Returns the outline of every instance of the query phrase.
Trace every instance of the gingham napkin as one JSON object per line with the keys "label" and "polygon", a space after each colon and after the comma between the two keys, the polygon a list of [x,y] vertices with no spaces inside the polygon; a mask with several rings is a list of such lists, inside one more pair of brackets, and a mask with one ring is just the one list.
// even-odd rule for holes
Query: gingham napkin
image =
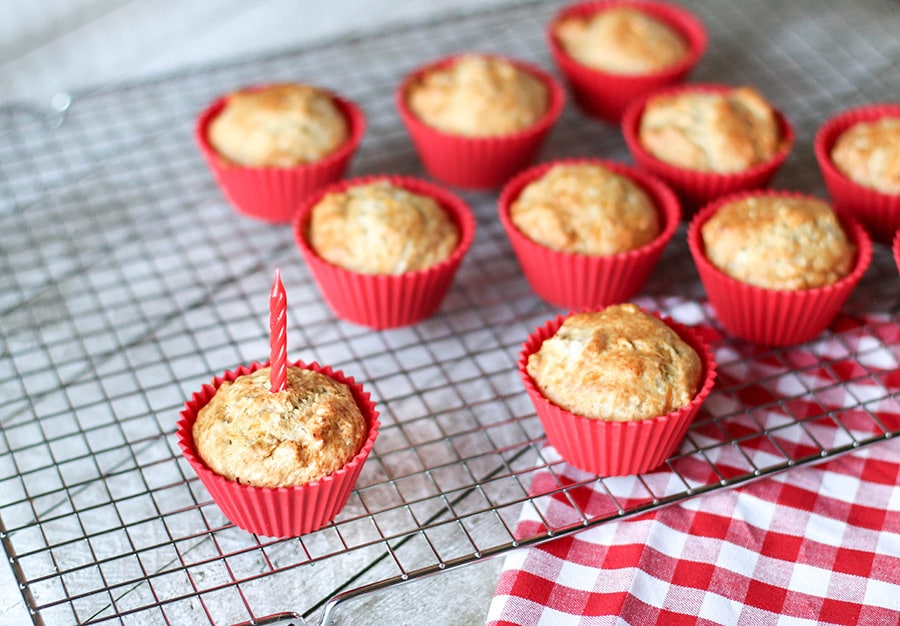
{"label": "gingham napkin", "polygon": [[[816,465],[799,467],[732,489],[722,489],[627,520],[610,522],[533,547],[516,550],[507,556],[488,615],[488,625],[578,625],[780,624],[900,624],[900,441],[891,439]],[[837,321],[835,334],[819,343],[779,352],[776,359],[762,351],[758,357],[718,353],[721,385],[736,390],[713,398],[705,424],[695,425],[689,435],[697,443],[727,422],[730,436],[739,436],[740,421],[709,419],[727,410],[737,417],[756,406],[766,406],[752,418],[770,427],[789,410],[794,417],[827,413],[827,418],[811,420],[800,429],[784,428],[771,437],[743,439],[742,449],[728,445],[712,450],[721,457],[708,459],[726,474],[731,455],[764,460],[773,444],[800,456],[813,437],[827,447],[866,424],[880,423],[890,430],[900,429],[900,329],[893,319],[859,321],[847,318]],[[592,500],[608,502],[609,480],[600,485],[564,463],[537,472],[530,489],[532,495],[559,492],[560,484],[584,484],[580,493],[534,499],[538,508],[525,508],[515,533],[520,537],[539,536],[547,526],[576,519],[572,499],[591,514]],[[622,507],[638,502],[627,494],[646,492],[637,478],[621,477],[613,483]],[[785,393],[786,401],[772,403],[772,384],[797,385],[806,393]],[[708,464],[683,466],[682,470],[709,484]],[[544,454],[552,461],[556,451],[547,447]],[[777,369],[793,371],[782,379]],[[667,480],[663,470],[656,478]]]}

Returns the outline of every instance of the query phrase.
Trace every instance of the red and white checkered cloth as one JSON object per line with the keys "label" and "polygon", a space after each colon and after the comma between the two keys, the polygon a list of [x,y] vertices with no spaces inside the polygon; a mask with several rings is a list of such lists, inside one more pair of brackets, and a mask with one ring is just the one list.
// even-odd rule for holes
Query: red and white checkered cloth
{"label": "red and white checkered cloth", "polygon": [[[831,624],[900,624],[900,441],[891,439],[816,465],[799,467],[732,489],[721,489],[627,520],[610,522],[533,547],[516,550],[507,556],[488,615],[488,625],[641,625],[719,624],[788,625]],[[835,334],[821,342],[779,353],[777,360],[762,351],[757,358],[717,351],[721,387],[735,391],[716,395],[689,435],[693,445],[704,447],[704,437],[743,436],[742,445],[711,448],[703,463],[686,456],[679,472],[700,484],[712,484],[710,463],[724,476],[746,474],[748,457],[759,465],[779,446],[800,458],[805,449],[816,450],[812,438],[827,446],[878,422],[895,432],[900,426],[900,328],[891,318],[862,324],[847,317],[837,322]],[[602,485],[576,469],[560,464],[537,472],[530,490],[533,496],[556,492],[552,497],[535,497],[536,509],[525,507],[515,533],[522,538],[543,535],[547,526],[562,527],[578,519],[572,500],[589,515],[608,513],[610,488],[623,508],[646,501],[646,488],[634,476],[604,480]],[[778,430],[789,410],[792,418],[828,413],[826,417]],[[675,474],[667,470],[644,475],[644,484],[664,483]],[[785,401],[771,402],[777,386],[800,388],[799,394],[783,388]],[[773,436],[746,436],[761,425],[775,429]],[[566,483],[582,485],[572,492],[558,492]],[[546,448],[546,458],[556,458],[553,448]]]}

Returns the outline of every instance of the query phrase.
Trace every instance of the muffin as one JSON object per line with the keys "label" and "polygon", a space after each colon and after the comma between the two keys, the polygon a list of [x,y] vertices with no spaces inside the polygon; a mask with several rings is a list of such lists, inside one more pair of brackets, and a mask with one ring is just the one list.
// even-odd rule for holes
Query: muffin
{"label": "muffin", "polygon": [[680,220],[680,205],[672,191],[653,177],[618,163],[594,159],[567,159],[544,164],[528,169],[510,181],[501,192],[498,203],[499,217],[530,286],[540,297],[557,306],[573,309],[596,308],[627,300],[639,291],[652,271],[662,251],[674,234]]}
{"label": "muffin", "polygon": [[238,483],[270,488],[297,486],[325,477],[349,462],[362,446],[368,431],[368,426],[347,385],[318,372],[293,366],[287,368],[285,389],[277,394],[270,391],[270,368],[266,367],[231,381],[223,381],[212,398],[198,413],[191,430],[200,459],[214,472]]}
{"label": "muffin", "polygon": [[844,111],[826,121],[817,132],[814,142],[814,151],[829,193],[837,211],[850,214],[861,222],[879,242],[888,243],[900,227],[900,103],[869,104]]}
{"label": "muffin", "polygon": [[425,269],[447,258],[458,245],[459,231],[452,219],[436,200],[429,196],[412,192],[383,180],[352,186],[343,191],[327,193],[312,209],[308,232],[308,241],[313,250],[326,261],[351,271],[368,274],[398,274]]}
{"label": "muffin", "polygon": [[657,93],[630,107],[623,121],[623,131],[630,150],[638,164],[670,183],[692,210],[722,194],[765,186],[783,162],[793,142],[793,131],[783,116],[753,87],[733,87],[717,85],[689,85]]}
{"label": "muffin", "polygon": [[340,178],[344,173],[363,136],[366,123],[361,110],[352,103],[316,86],[300,84],[276,84],[239,90],[216,100],[199,116],[195,136],[208,165],[226,197],[239,213],[273,223],[290,222],[300,201],[310,193]]}
{"label": "muffin", "polygon": [[536,242],[559,251],[582,254],[607,255],[630,251],[651,242],[659,233],[660,219],[651,199],[636,183],[624,176],[614,173],[602,165],[587,163],[556,164],[538,179],[526,185],[510,207],[510,219],[517,229]]}
{"label": "muffin", "polygon": [[839,218],[827,204],[815,198],[790,192],[758,191],[725,196],[702,209],[691,222],[688,229],[688,244],[710,301],[723,327],[736,336],[766,345],[788,345],[804,342],[817,336],[827,327],[855,287],[871,260],[871,241],[862,226],[846,216]]}
{"label": "muffin", "polygon": [[409,325],[429,317],[437,310],[450,287],[457,270],[474,239],[475,219],[466,202],[440,187],[414,178],[394,176],[370,176],[341,182],[324,189],[301,204],[294,226],[295,240],[324,298],[336,315],[351,322],[378,329]]}
{"label": "muffin", "polygon": [[548,27],[548,42],[553,58],[572,88],[579,106],[589,115],[611,121],[618,121],[629,103],[642,96],[663,87],[682,81],[703,54],[706,44],[706,34],[702,23],[686,9],[665,3],[625,0],[611,1],[604,0],[574,4],[560,11]]}
{"label": "muffin", "polygon": [[426,170],[435,178],[445,183],[464,188],[490,188],[499,186],[536,156],[547,133],[562,111],[564,100],[563,90],[552,77],[536,67],[519,61],[497,56],[471,53],[444,59],[419,69],[406,77],[396,92],[397,108]]}
{"label": "muffin", "polygon": [[560,20],[556,25],[556,35],[566,52],[575,60],[587,66],[613,74],[644,74],[662,71],[684,60],[689,53],[689,47],[685,37],[676,29],[662,20],[630,6],[615,6],[590,16],[570,15]]}
{"label": "muffin", "polygon": [[269,388],[269,367],[256,363],[227,372],[187,400],[177,426],[177,439],[182,451],[215,502],[229,520],[244,530],[269,537],[288,537],[313,532],[331,521],[346,503],[377,436],[379,427],[378,413],[369,396],[353,378],[314,363],[298,362],[288,365],[286,388],[275,394]]}
{"label": "muffin", "polygon": [[816,288],[832,284],[845,277],[853,267],[855,251],[831,207],[817,198],[774,195],[758,195],[745,197],[723,205],[701,228],[701,236],[707,259],[720,270],[737,280],[766,289],[784,290]]}
{"label": "muffin", "polygon": [[884,117],[871,122],[858,122],[839,135],[831,152],[832,161],[843,174],[858,184],[891,195],[900,195],[900,116],[896,117]]}
{"label": "muffin", "polygon": [[546,112],[551,101],[548,86],[534,75],[503,58],[472,54],[461,55],[453,64],[431,68],[408,85],[406,95],[410,109],[421,121],[443,132],[472,137],[486,137],[510,134],[535,124]]}
{"label": "muffin", "polygon": [[330,94],[315,86],[300,84],[276,84],[257,90],[239,91],[229,95],[221,112],[211,121],[208,132],[211,145],[224,158],[236,164],[253,167],[291,167],[317,161],[332,153],[349,138],[349,124]]}
{"label": "muffin", "polygon": [[695,332],[673,321],[650,315],[630,302],[595,311],[577,313],[551,321],[535,331],[524,344],[519,361],[520,374],[550,442],[567,462],[586,471],[609,475],[635,474],[653,469],[672,454],[713,386],[715,375],[715,364],[709,349]]}

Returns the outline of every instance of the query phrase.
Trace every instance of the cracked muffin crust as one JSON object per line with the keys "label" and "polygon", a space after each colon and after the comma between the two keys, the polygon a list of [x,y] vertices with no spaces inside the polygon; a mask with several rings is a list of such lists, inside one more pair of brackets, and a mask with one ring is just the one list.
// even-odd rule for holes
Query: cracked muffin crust
{"label": "cracked muffin crust", "polygon": [[653,73],[671,67],[686,58],[689,52],[688,44],[679,32],[664,22],[638,9],[627,7],[615,7],[600,11],[589,17],[581,16],[572,16],[563,20],[557,25],[555,33],[566,52],[575,60],[589,67],[613,74],[636,75]]}
{"label": "cracked muffin crust", "polygon": [[750,87],[738,87],[722,93],[691,90],[651,97],[647,102],[640,119],[639,140],[646,150],[659,159],[674,166],[692,170],[720,173],[740,172],[767,161],[776,155],[782,144],[776,112],[757,90]]}
{"label": "cracked muffin crust", "polygon": [[712,264],[736,280],[763,288],[779,290],[811,289],[835,283],[851,271],[855,257],[855,250],[830,206],[814,198],[759,194],[729,202],[720,208],[700,229],[706,256]]}
{"label": "cracked muffin crust", "polygon": [[449,256],[459,243],[459,229],[443,207],[431,197],[409,191],[384,180],[353,186],[342,192],[328,193],[313,207],[307,234],[309,243],[318,255],[331,263],[352,271],[368,274],[397,274],[423,269],[436,264]]}
{"label": "cracked muffin crust", "polygon": [[209,125],[209,142],[221,156],[236,164],[254,167],[291,167],[320,160],[340,147],[349,137],[349,124],[328,92],[311,85],[285,83],[272,85],[263,88],[238,91],[229,95],[224,108]]}
{"label": "cracked muffin crust", "polygon": [[213,397],[198,413],[192,432],[198,454],[210,469],[221,476],[243,484],[269,488],[301,485],[325,477],[347,464],[361,448],[368,434],[368,426],[348,387],[324,374],[289,365],[285,390],[278,393],[270,392],[268,367],[237,378],[234,382],[223,382]]}
{"label": "cracked muffin crust", "polygon": [[673,330],[659,319],[644,312],[634,304],[626,303],[605,308],[601,311],[579,313],[568,317],[554,335],[543,342],[539,350],[528,356],[527,371],[542,394],[553,403],[571,412],[585,417],[610,421],[637,421],[667,414],[690,403],[699,388],[703,365],[697,352]]}
{"label": "cracked muffin crust", "polygon": [[636,249],[652,241],[660,232],[659,215],[651,199],[636,183],[597,164],[560,164],[552,167],[542,176],[525,187],[510,207],[510,219],[521,232],[538,243],[563,252],[596,255],[609,255]]}

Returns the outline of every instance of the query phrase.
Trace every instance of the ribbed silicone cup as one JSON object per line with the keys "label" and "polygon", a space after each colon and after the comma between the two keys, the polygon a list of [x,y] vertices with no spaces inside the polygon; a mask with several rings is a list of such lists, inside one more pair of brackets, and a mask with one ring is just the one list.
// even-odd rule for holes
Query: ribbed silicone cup
{"label": "ribbed silicone cup", "polygon": [[317,190],[340,179],[348,168],[365,132],[365,116],[361,109],[353,103],[332,94],[333,100],[347,120],[349,127],[349,136],[346,142],[335,151],[316,162],[289,167],[252,167],[233,163],[221,157],[209,142],[208,131],[210,123],[225,107],[227,96],[219,98],[206,108],[198,118],[195,130],[195,138],[208,166],[226,199],[238,213],[267,222],[279,224],[292,222],[301,201]]}
{"label": "ribbed silicone cup", "polygon": [[575,414],[556,405],[544,397],[527,371],[528,356],[540,349],[544,340],[552,336],[564,322],[566,316],[558,316],[536,329],[523,344],[517,365],[525,388],[550,442],[568,464],[588,472],[608,476],[629,475],[647,472],[659,466],[676,451],[688,428],[714,386],[716,375],[716,363],[710,349],[697,332],[670,319],[657,315],[698,353],[702,363],[701,385],[689,404],[666,415],[636,421],[620,422],[589,418]]}
{"label": "ribbed silicone cup", "polygon": [[886,194],[875,189],[858,184],[843,174],[835,165],[831,158],[831,152],[839,136],[857,122],[872,122],[885,117],[900,118],[900,103],[882,103],[869,105],[847,110],[827,120],[818,130],[814,140],[814,150],[818,164],[834,206],[837,211],[851,215],[861,222],[878,242],[889,243],[900,226],[900,194],[896,195]]}
{"label": "ribbed silicone cup", "polygon": [[780,111],[775,110],[782,140],[780,148],[771,159],[739,172],[729,173],[706,172],[681,168],[658,159],[644,148],[640,140],[640,121],[649,98],[664,94],[668,95],[692,91],[711,93],[724,93],[735,88],[719,84],[685,84],[661,90],[630,105],[622,118],[622,131],[633,158],[638,166],[657,176],[671,186],[681,198],[684,217],[689,218],[702,206],[721,196],[741,191],[766,188],[784,162],[793,147],[795,136],[791,123]]}
{"label": "ribbed silicone cup", "polygon": [[[679,224],[681,215],[678,199],[666,185],[648,174],[618,163],[589,158],[559,160],[538,165],[521,172],[503,188],[498,201],[498,211],[501,222],[511,243],[526,279],[534,292],[546,301],[559,307],[572,309],[597,308],[628,300],[642,289],[667,244],[672,238]],[[551,249],[534,241],[519,231],[510,218],[510,207],[527,185],[541,177],[554,165],[581,163],[599,165],[629,179],[648,193],[659,214],[661,227],[659,235],[650,243],[631,251],[603,256],[567,253]]]}
{"label": "ribbed silicone cup", "polygon": [[[466,203],[456,195],[436,185],[411,177],[374,175],[342,181],[326,188],[308,198],[301,206],[294,225],[295,240],[324,298],[334,313],[341,318],[354,323],[376,329],[382,329],[409,325],[430,317],[440,306],[453,281],[457,270],[474,239],[476,224],[474,216]],[[308,242],[307,231],[313,208],[328,193],[345,191],[351,187],[382,180],[412,192],[428,196],[436,200],[447,212],[459,229],[459,242],[449,257],[428,268],[400,274],[364,274],[345,269],[326,261],[316,253]]]}
{"label": "ribbed silicone cup", "polygon": [[212,398],[223,381],[234,381],[237,377],[251,373],[267,365],[256,362],[227,372],[205,385],[186,402],[176,428],[177,441],[185,457],[223,514],[235,525],[249,532],[268,537],[292,537],[315,531],[332,521],[346,504],[367,458],[372,450],[380,428],[379,414],[369,394],[353,378],[316,363],[307,364],[298,360],[290,365],[319,372],[347,385],[368,424],[369,433],[361,449],[347,464],[324,478],[299,486],[275,488],[264,488],[239,483],[223,477],[209,469],[196,450],[192,432],[193,425],[199,412]]}
{"label": "ribbed silicone cup", "polygon": [[425,169],[436,180],[452,186],[467,189],[492,189],[500,186],[535,159],[547,135],[563,110],[565,99],[564,90],[555,78],[538,67],[518,60],[490,55],[494,58],[502,58],[541,80],[548,88],[550,99],[547,111],[537,122],[522,130],[505,135],[486,137],[469,137],[445,132],[432,127],[420,120],[408,107],[407,96],[410,86],[427,72],[451,66],[460,56],[455,54],[414,71],[403,80],[395,92],[396,107]]}
{"label": "ribbed silicone cup", "polygon": [[[617,124],[627,108],[633,101],[659,89],[682,82],[696,65],[706,50],[707,34],[703,25],[695,15],[680,7],[667,3],[636,0],[599,0],[574,4],[561,10],[550,23],[546,31],[548,44],[553,60],[565,78],[580,109],[590,116]],[[667,24],[679,33],[688,44],[689,52],[683,60],[661,71],[638,75],[615,74],[585,65],[570,56],[556,35],[558,26],[563,20],[572,17],[589,18],[601,11],[621,6],[632,7]]]}
{"label": "ribbed silicone cup", "polygon": [[707,259],[701,233],[702,226],[724,205],[751,196],[810,197],[798,193],[782,191],[742,192],[721,198],[702,209],[689,224],[687,235],[689,248],[707,295],[723,327],[733,335],[763,345],[784,346],[802,343],[814,338],[826,329],[850,295],[871,262],[872,254],[871,240],[864,228],[855,220],[847,215],[839,216],[843,228],[856,249],[856,259],[851,272],[842,279],[828,286],[798,290],[776,290],[762,288],[736,280],[718,269]]}

